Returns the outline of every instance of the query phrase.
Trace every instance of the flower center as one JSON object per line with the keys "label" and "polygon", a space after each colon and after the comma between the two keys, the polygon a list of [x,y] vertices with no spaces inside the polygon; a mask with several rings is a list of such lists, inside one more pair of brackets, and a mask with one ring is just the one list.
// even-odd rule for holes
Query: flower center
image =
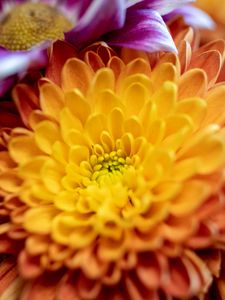
{"label": "flower center", "polygon": [[107,177],[112,179],[116,177],[120,177],[122,174],[124,169],[128,167],[131,163],[131,161],[130,157],[125,157],[121,149],[116,151],[112,151],[109,153],[105,153],[97,157],[94,153],[90,158],[90,162],[92,166],[93,172],[91,178],[92,181],[95,181],[100,182]]}
{"label": "flower center", "polygon": [[63,38],[63,33],[71,29],[73,25],[62,13],[55,8],[43,3],[23,3],[25,4],[16,5],[5,17],[0,24],[0,45],[10,50],[16,51],[17,50],[27,50],[36,45],[46,40],[51,40]]}

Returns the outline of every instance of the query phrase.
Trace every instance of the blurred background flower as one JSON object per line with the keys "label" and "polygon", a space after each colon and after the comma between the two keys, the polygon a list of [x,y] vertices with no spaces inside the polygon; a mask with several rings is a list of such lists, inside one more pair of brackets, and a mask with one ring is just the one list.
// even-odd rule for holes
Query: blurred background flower
{"label": "blurred background flower", "polygon": [[173,41],[161,16],[169,13],[176,8],[181,6],[190,1],[188,0],[176,1],[154,0],[140,0],[136,1],[124,0],[114,0],[110,1],[98,0],[91,1],[87,0],[61,1],[52,0],[44,1],[18,1],[0,1],[0,58],[2,62],[0,70],[0,96],[4,95],[16,78],[24,75],[24,71],[28,69],[39,69],[46,65],[47,59],[45,50],[49,41],[64,38],[64,32],[66,40],[73,44],[77,48],[81,48],[99,39],[102,39],[115,46],[125,46],[131,48],[153,52],[154,51],[176,51]]}
{"label": "blurred background flower", "polygon": [[[50,59],[45,75],[32,86],[22,82],[13,89],[13,97],[18,111],[17,115],[14,107],[3,107],[8,113],[8,118],[17,116],[13,129],[7,121],[1,126],[0,179],[1,208],[0,213],[0,252],[18,256],[19,286],[25,284],[21,295],[21,289],[13,289],[14,299],[33,300],[46,299],[77,299],[81,300],[110,299],[142,300],[187,299],[213,299],[212,295],[223,296],[224,286],[222,270],[225,226],[224,218],[225,122],[224,105],[225,85],[216,83],[224,58],[225,44],[220,40],[196,49],[192,28],[186,28],[175,34],[171,23],[171,28],[178,53],[152,53],[124,48],[116,52],[103,43],[97,43],[76,54],[71,45],[61,41],[54,43],[51,48]],[[10,288],[1,291],[1,299],[6,299],[18,276],[10,276],[8,267],[2,277]],[[0,271],[6,265],[15,271],[15,263],[9,255],[1,262]]]}
{"label": "blurred background flower", "polygon": [[[205,28],[200,30],[199,33],[200,33],[199,37],[200,37],[201,44],[205,44],[211,41],[217,40],[220,39],[225,39],[225,1],[223,0],[220,1],[216,0],[212,1],[206,0],[197,0],[195,4],[195,6],[199,8],[207,13],[211,16],[215,23],[215,25],[213,30],[209,30]],[[221,74],[218,80],[219,81],[224,81],[225,79],[225,67],[223,67],[222,71],[221,69]]]}
{"label": "blurred background flower", "polygon": [[195,4],[195,6],[199,7],[201,10],[207,12],[213,19],[215,23],[215,27],[214,30],[206,30],[208,29],[201,30],[201,39],[202,43],[206,43],[212,40],[218,39],[222,38],[223,40],[225,37],[225,1],[223,0],[219,1],[217,0],[213,1],[203,0],[197,0]]}
{"label": "blurred background flower", "polygon": [[214,1],[206,0],[197,0],[196,3],[197,6],[211,15],[214,19],[214,20],[223,24],[225,24],[225,17],[224,19],[225,13],[225,1],[223,0],[212,0]]}

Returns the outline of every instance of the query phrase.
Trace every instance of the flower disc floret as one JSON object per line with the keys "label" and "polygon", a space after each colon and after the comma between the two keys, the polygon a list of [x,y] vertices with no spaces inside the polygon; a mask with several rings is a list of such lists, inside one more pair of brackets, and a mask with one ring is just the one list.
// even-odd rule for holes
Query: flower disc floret
{"label": "flower disc floret", "polygon": [[57,8],[44,3],[40,3],[24,2],[26,3],[19,4],[12,8],[0,23],[0,45],[10,50],[27,50],[38,44],[47,40],[63,39],[64,36],[63,33],[71,29],[73,25]]}

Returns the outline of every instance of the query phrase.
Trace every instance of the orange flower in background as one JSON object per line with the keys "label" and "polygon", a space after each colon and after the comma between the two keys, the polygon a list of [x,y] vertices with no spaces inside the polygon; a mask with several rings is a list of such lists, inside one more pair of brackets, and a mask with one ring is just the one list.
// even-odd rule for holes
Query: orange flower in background
{"label": "orange flower in background", "polygon": [[216,0],[211,1],[209,0],[197,0],[195,4],[196,5],[201,9],[208,13],[211,16],[215,22],[215,26],[214,30],[210,30],[204,29],[200,30],[201,34],[202,43],[206,43],[213,40],[220,38],[224,39],[225,37],[225,2],[224,0],[220,1]]}
{"label": "orange flower in background", "polygon": [[[6,129],[7,137],[0,153],[0,180],[1,202],[0,248],[1,252],[18,256],[19,286],[24,284],[24,288],[15,288],[13,276],[7,281],[10,289],[0,290],[1,299],[7,299],[10,290],[13,299],[32,300],[42,299],[93,300],[97,299],[146,300],[181,299],[212,299],[212,295],[223,297],[224,285],[222,268],[225,226],[224,217],[225,210],[224,193],[225,150],[224,109],[225,84],[215,84],[224,59],[224,43],[219,40],[196,50],[191,51],[193,32],[189,29],[181,32],[174,38],[179,50],[179,57],[172,53],[160,53],[152,54],[124,49],[118,54],[104,44],[93,45],[78,55],[67,43],[57,42],[52,48],[49,66],[46,72],[46,77],[39,80],[38,91],[25,84],[19,84],[14,89],[13,96],[24,125]],[[1,269],[12,260],[11,256],[4,259]],[[9,267],[2,276],[9,274]]]}
{"label": "orange flower in background", "polygon": [[218,22],[225,24],[225,18],[224,20],[225,12],[225,1],[223,0],[212,0],[214,1],[208,0],[197,0],[196,3],[197,6],[208,13]]}

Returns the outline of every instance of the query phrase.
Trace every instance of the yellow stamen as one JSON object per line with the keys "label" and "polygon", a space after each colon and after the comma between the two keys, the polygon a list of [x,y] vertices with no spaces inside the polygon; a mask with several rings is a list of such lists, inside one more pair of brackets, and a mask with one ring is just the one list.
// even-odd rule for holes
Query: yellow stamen
{"label": "yellow stamen", "polygon": [[46,40],[53,40],[63,38],[63,33],[71,29],[73,24],[59,11],[54,7],[52,7],[44,3],[25,3],[15,6],[5,17],[0,24],[0,45],[10,50],[16,51],[17,50],[27,50],[36,45]]}
{"label": "yellow stamen", "polygon": [[111,177],[111,175],[117,176],[121,174],[123,171],[130,163],[127,164],[126,160],[125,160],[123,152],[120,150],[116,150],[118,151],[113,151],[109,153],[105,153],[97,158],[97,162],[94,162],[94,155],[92,155],[90,159],[90,163],[92,166],[93,172],[91,178],[91,180],[95,181],[97,180],[98,181],[104,177],[101,176],[106,176]]}

